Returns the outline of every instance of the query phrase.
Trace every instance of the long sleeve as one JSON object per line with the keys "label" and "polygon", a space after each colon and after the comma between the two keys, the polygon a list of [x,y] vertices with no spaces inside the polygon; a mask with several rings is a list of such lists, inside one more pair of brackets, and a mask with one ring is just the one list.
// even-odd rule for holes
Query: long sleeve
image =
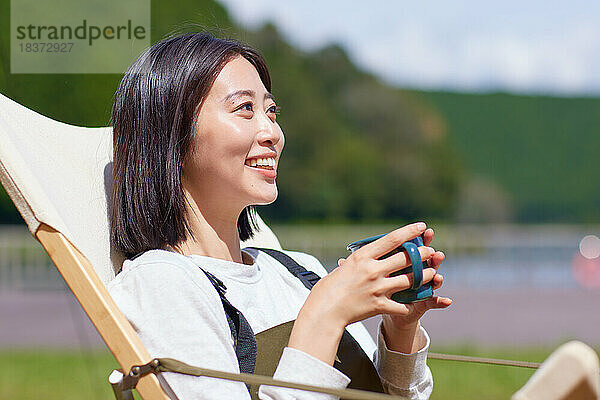
{"label": "long sleeve", "polygon": [[[218,295],[204,274],[177,264],[171,264],[163,262],[147,262],[124,271],[109,285],[109,291],[136,331],[152,357],[171,357],[195,366],[230,372],[238,373],[239,369],[230,330]],[[334,368],[307,354],[291,348],[286,348],[279,362],[274,378],[337,388],[346,388],[350,379]],[[192,399],[251,399],[244,383],[204,377],[196,377],[173,373],[163,373],[166,380],[181,400]],[[261,387],[259,395],[260,399],[279,400],[318,400],[333,399],[333,396],[274,387]]]}
{"label": "long sleeve", "polygon": [[[198,277],[191,276],[189,272],[179,266],[162,262],[138,264],[134,269],[122,272],[109,286],[109,290],[119,307],[134,327],[138,335],[152,357],[167,357],[176,359],[194,366],[236,373],[239,371],[232,338],[218,294],[206,279],[206,284],[197,281]],[[162,373],[166,380],[180,399],[222,399],[226,398],[251,399],[243,383],[204,377],[196,377],[173,373]]]}
{"label": "long sleeve", "polygon": [[[333,367],[310,355],[296,349],[286,347],[283,353],[276,371],[273,377],[275,379],[299,383],[308,383],[312,385],[340,389],[345,389],[350,382],[348,377]],[[337,397],[330,395],[291,389],[287,389],[270,386],[261,386],[259,390],[259,398],[267,400],[283,399],[296,400],[329,400],[337,399]]]}
{"label": "long sleeve", "polygon": [[433,388],[433,378],[430,370],[426,363],[430,340],[428,334],[422,326],[420,329],[420,339],[421,348],[418,352],[411,354],[406,354],[389,350],[386,345],[382,330],[382,324],[380,323],[378,328],[377,347],[374,358],[374,363],[379,374],[386,393],[400,395],[412,400],[417,400],[428,399],[432,392]]}

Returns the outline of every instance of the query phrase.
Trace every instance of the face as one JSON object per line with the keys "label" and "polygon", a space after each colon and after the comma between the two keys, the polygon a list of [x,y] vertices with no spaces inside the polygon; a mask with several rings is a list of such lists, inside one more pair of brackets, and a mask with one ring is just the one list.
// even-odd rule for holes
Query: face
{"label": "face", "polygon": [[248,205],[268,204],[276,200],[277,195],[276,176],[278,163],[284,144],[283,132],[276,121],[278,110],[273,97],[266,89],[253,65],[243,57],[238,56],[227,63],[217,76],[198,114],[194,147],[183,168],[184,184],[192,194],[196,194],[206,202],[214,201],[224,209],[232,207],[240,211]]}

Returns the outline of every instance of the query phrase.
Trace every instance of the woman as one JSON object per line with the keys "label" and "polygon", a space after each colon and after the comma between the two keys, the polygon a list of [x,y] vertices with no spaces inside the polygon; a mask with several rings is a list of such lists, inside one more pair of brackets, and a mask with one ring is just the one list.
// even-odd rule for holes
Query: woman
{"label": "woman", "polygon": [[[269,72],[262,57],[254,50],[235,41],[218,39],[206,34],[188,34],[162,40],[142,54],[126,73],[116,93],[112,117],[114,139],[112,240],[115,247],[129,258],[108,289],[153,356],[174,358],[192,365],[233,372],[245,369],[227,304],[238,310],[256,338],[287,323],[290,328],[282,353],[275,353],[275,378],[344,389],[351,379],[333,366],[339,356],[338,345],[359,342],[350,358],[365,351],[385,391],[413,398],[427,398],[432,390],[432,376],[425,363],[429,340],[418,320],[427,309],[448,307],[452,300],[438,297],[408,306],[389,300],[390,294],[411,287],[410,276],[388,277],[389,273],[409,265],[403,252],[382,260],[377,259],[407,240],[423,234],[428,246],[434,233],[422,223],[407,225],[339,260],[338,267],[328,275],[318,260],[307,254],[289,251],[283,252],[299,264],[322,277],[310,291],[280,261],[258,249],[240,249],[240,241],[253,236],[252,206],[273,203],[277,196],[276,173],[284,145],[284,135],[276,120],[279,109],[271,92]],[[251,397],[243,383],[168,373],[166,379],[180,398],[239,399]],[[425,245],[418,250],[432,267],[424,270],[424,283],[433,280],[434,289],[442,285],[442,276],[435,273],[445,255]],[[266,399],[317,399],[331,396],[263,386],[257,396]],[[384,314],[377,346],[358,321],[379,314]],[[260,357],[272,357],[259,347],[256,368]]]}

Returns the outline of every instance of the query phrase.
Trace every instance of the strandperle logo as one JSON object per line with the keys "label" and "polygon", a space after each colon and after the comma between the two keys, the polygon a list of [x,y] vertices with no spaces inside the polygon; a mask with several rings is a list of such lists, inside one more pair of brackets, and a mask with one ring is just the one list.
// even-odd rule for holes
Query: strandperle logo
{"label": "strandperle logo", "polygon": [[74,27],[67,25],[58,26],[52,25],[38,25],[30,24],[26,26],[22,25],[16,27],[16,39],[20,40],[45,41],[61,41],[77,39],[80,40],[86,40],[90,47],[96,40],[117,40],[124,39],[129,40],[136,39],[141,40],[146,38],[147,33],[145,27],[141,25],[133,25],[132,20],[128,19],[126,23],[122,25],[107,25],[103,26],[89,25],[87,20],[84,18],[81,24]]}
{"label": "strandperle logo", "polygon": [[18,74],[46,74],[50,73],[69,74],[122,74],[150,44],[151,31],[150,0],[10,0],[10,72]]}

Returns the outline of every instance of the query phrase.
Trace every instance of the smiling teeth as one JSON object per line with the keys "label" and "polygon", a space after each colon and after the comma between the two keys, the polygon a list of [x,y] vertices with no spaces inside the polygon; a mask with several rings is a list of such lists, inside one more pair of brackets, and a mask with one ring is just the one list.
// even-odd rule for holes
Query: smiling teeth
{"label": "smiling teeth", "polygon": [[275,166],[275,162],[274,158],[257,158],[259,159],[254,159],[249,162],[250,167],[269,167],[273,168]]}

